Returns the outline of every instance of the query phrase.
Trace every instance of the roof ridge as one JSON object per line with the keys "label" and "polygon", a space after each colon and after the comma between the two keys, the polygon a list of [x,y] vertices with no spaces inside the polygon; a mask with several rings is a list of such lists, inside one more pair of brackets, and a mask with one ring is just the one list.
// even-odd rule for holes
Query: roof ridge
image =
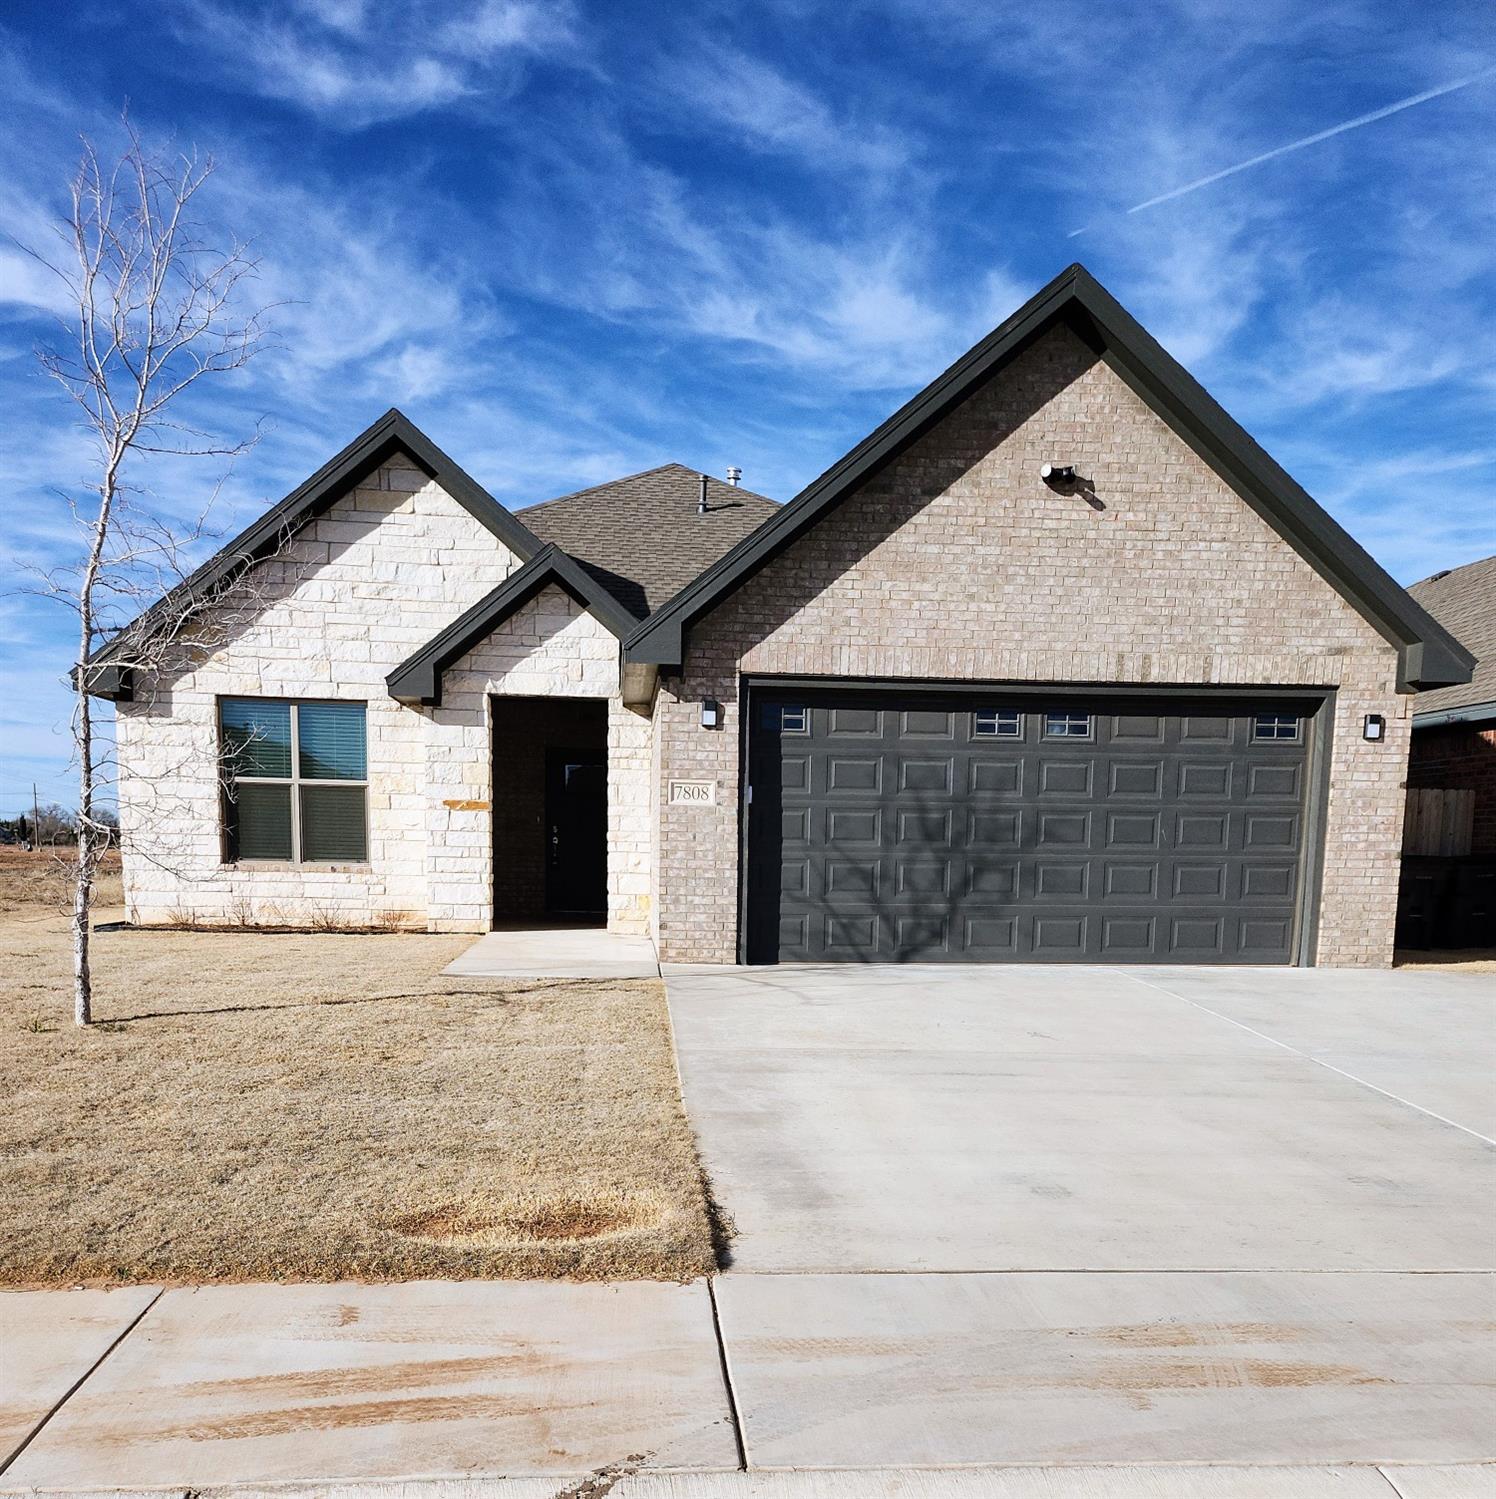
{"label": "roof ridge", "polygon": [[[589,486],[523,507],[515,514],[526,514],[568,501],[579,499],[606,489],[668,471],[675,470],[694,476],[700,476],[704,471],[672,460],[643,470]],[[739,494],[777,506],[778,502],[767,496],[706,473],[707,478],[716,484],[735,489]]]}
{"label": "roof ridge", "polygon": [[1496,562],[1496,553],[1486,557],[1474,559],[1466,563],[1447,568],[1443,568],[1407,586],[1415,589],[1429,583],[1437,582],[1466,571]]}

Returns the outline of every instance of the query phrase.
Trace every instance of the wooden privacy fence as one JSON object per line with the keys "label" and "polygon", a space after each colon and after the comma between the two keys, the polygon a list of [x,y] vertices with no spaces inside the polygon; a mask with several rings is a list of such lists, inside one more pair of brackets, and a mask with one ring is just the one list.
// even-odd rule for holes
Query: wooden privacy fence
{"label": "wooden privacy fence", "polygon": [[1474,789],[1416,788],[1407,791],[1402,853],[1411,856],[1457,857],[1471,853],[1474,806]]}

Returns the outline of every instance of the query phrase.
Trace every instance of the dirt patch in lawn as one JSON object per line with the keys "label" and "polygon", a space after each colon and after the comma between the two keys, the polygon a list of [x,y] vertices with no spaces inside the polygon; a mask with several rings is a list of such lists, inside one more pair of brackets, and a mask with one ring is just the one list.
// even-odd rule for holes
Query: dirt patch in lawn
{"label": "dirt patch in lawn", "polygon": [[688,1278],[714,1267],[713,1231],[695,1150],[679,1099],[662,986],[656,981],[508,981],[440,978],[440,970],[473,940],[465,936],[103,931],[94,940],[97,1026],[81,1031],[72,1026],[65,919],[51,907],[24,903],[0,917],[0,1181],[7,1230],[0,1238],[0,1284],[503,1277]]}

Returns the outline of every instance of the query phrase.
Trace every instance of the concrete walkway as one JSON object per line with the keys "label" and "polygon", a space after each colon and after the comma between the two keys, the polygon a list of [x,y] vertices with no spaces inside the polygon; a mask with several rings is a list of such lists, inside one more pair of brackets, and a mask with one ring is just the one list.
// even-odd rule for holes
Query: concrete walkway
{"label": "concrete walkway", "polygon": [[370,1499],[1187,1499],[1491,1499],[1495,1488],[1496,1383],[1490,1095],[1496,980],[1465,975],[1203,970],[861,969],[667,975],[688,1105],[719,1193],[741,1228],[732,1268],[710,1285],[476,1283],[232,1287],[0,1293],[0,1492],[197,1492]]}
{"label": "concrete walkway", "polygon": [[599,927],[500,928],[481,937],[443,971],[448,976],[497,978],[622,979],[658,978],[660,968],[652,942],[647,938],[611,933]]}

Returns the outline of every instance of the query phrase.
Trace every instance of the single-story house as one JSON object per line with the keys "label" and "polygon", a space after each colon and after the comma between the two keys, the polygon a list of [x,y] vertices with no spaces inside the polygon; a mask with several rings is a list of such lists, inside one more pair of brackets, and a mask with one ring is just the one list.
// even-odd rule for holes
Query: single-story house
{"label": "single-story house", "polygon": [[1432,690],[1418,697],[1412,721],[1399,944],[1422,948],[1496,947],[1496,556],[1444,571],[1411,586],[1409,593],[1478,658],[1469,681]]}
{"label": "single-story house", "polygon": [[[136,922],[325,920],[476,932],[509,922],[588,919],[653,938],[666,961],[1005,960],[1387,964],[1392,948],[1412,694],[1469,682],[1473,658],[1357,545],[1080,266],[1071,266],[785,506],[673,464],[512,514],[401,416],[389,413],[92,659],[89,689],[117,700],[126,901]],[[145,643],[186,612],[165,655]]]}

